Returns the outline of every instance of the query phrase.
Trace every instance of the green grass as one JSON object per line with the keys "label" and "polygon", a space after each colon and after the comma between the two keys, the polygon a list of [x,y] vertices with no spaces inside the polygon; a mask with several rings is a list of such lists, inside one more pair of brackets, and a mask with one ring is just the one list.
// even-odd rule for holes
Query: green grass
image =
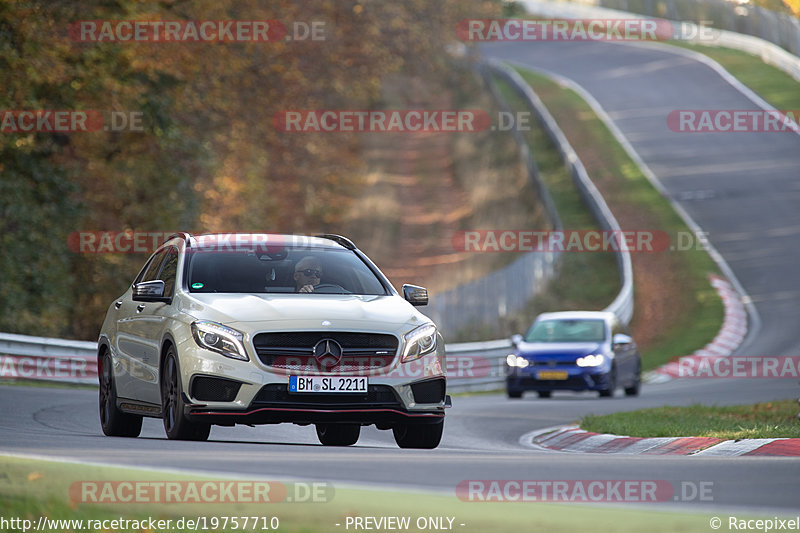
{"label": "green grass", "polygon": [[[542,531],[565,533],[582,530],[613,533],[636,533],[646,530],[654,533],[671,531],[704,532],[708,530],[708,515],[637,509],[634,504],[626,508],[573,504],[490,502],[461,501],[456,497],[454,486],[452,495],[418,494],[377,490],[336,488],[334,497],[329,503],[280,503],[227,505],[217,504],[172,504],[154,505],[139,503],[96,504],[74,503],[68,495],[70,485],[78,481],[129,480],[169,481],[191,479],[206,480],[210,479],[119,468],[80,465],[0,456],[0,516],[28,519],[35,523],[41,515],[56,519],[110,519],[121,518],[141,520],[149,517],[174,520],[170,531],[187,531],[174,526],[174,521],[181,517],[276,516],[280,519],[280,532],[346,532],[344,521],[347,516],[410,516],[413,524],[418,517],[454,517],[453,530],[466,532],[499,532]],[[410,531],[418,531],[412,524]]]}
{"label": "green grass", "polygon": [[777,109],[786,111],[800,109],[800,83],[789,75],[776,67],[765,63],[758,57],[741,51],[719,47],[699,45],[670,41],[669,44],[693,50],[703,54],[714,60],[724,67],[727,71]]}
{"label": "green grass", "polygon": [[598,416],[592,415],[584,417],[580,423],[581,428],[592,432],[641,437],[679,437],[690,436],[726,439],[779,438],[785,437],[800,438],[800,421],[796,418],[798,411],[798,404],[796,400],[785,400],[748,405],[725,407],[694,405],[686,407],[659,407],[629,412]]}

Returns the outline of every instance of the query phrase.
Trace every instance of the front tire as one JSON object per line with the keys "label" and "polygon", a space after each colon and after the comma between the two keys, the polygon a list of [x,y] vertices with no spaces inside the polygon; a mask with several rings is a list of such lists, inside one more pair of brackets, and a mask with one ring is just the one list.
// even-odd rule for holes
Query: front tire
{"label": "front tire", "polygon": [[444,420],[431,424],[402,424],[398,425],[393,428],[393,434],[397,445],[401,448],[432,449],[436,448],[440,443],[443,431]]}
{"label": "front tire", "polygon": [[510,399],[518,399],[522,398],[524,392],[520,391],[507,390],[507,397]]}
{"label": "front tire", "polygon": [[162,414],[164,429],[169,440],[185,440],[204,441],[208,439],[211,425],[193,422],[187,419],[184,413],[185,404],[183,400],[180,375],[175,348],[170,346],[168,350],[162,368],[161,377]]}
{"label": "front tire", "polygon": [[637,362],[637,369],[635,373],[634,380],[633,384],[629,387],[626,387],[624,390],[626,396],[638,396],[640,391],[641,383],[641,362]]}
{"label": "front tire", "polygon": [[550,398],[552,394],[552,391],[538,391],[538,397],[543,399]]}
{"label": "front tire", "polygon": [[604,398],[613,397],[613,395],[617,385],[617,373],[616,366],[612,366],[610,371],[608,375],[608,388],[599,391],[599,396]]}
{"label": "front tire", "polygon": [[125,437],[137,437],[141,434],[142,422],[142,416],[123,412],[116,405],[117,399],[116,388],[113,376],[112,362],[108,352],[104,352],[100,360],[99,379],[99,414],[103,433],[108,436]]}
{"label": "front tire", "polygon": [[360,434],[360,424],[350,424],[320,423],[316,425],[316,432],[320,443],[326,446],[349,446],[354,444],[358,441]]}

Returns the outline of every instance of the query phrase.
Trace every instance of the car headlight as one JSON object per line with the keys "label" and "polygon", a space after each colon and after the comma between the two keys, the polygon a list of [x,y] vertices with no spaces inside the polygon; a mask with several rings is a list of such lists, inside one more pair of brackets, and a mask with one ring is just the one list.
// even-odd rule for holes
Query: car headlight
{"label": "car headlight", "polygon": [[600,366],[604,361],[604,355],[600,354],[593,354],[578,358],[576,361],[577,366],[582,367],[593,367]]}
{"label": "car headlight", "polygon": [[506,359],[507,365],[513,367],[525,368],[525,367],[529,366],[530,362],[526,359],[518,356],[514,354],[509,354]]}
{"label": "car headlight", "polygon": [[437,332],[436,327],[432,324],[426,324],[415,329],[404,335],[404,348],[402,358],[403,363],[413,360],[436,351],[437,345]]}
{"label": "car headlight", "polygon": [[243,333],[215,322],[207,321],[196,321],[191,324],[192,333],[196,342],[200,347],[217,352],[227,357],[246,361],[249,360],[243,344]]}

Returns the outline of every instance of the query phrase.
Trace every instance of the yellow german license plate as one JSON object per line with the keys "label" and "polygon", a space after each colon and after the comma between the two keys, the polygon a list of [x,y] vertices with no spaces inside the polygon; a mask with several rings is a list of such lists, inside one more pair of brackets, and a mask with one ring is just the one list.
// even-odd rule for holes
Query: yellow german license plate
{"label": "yellow german license plate", "polygon": [[540,380],[566,380],[568,377],[568,371],[553,371],[543,370],[538,372],[537,377]]}

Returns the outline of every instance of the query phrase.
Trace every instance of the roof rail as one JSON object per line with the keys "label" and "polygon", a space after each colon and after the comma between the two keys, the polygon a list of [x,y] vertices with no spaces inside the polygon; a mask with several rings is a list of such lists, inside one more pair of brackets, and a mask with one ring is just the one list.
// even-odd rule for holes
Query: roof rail
{"label": "roof rail", "polygon": [[350,240],[340,235],[334,234],[316,234],[315,237],[327,239],[334,241],[346,248],[350,250],[354,250],[358,247]]}
{"label": "roof rail", "polygon": [[164,241],[165,242],[166,242],[174,238],[181,238],[184,242],[188,244],[191,237],[189,233],[185,232],[176,232],[167,237]]}

